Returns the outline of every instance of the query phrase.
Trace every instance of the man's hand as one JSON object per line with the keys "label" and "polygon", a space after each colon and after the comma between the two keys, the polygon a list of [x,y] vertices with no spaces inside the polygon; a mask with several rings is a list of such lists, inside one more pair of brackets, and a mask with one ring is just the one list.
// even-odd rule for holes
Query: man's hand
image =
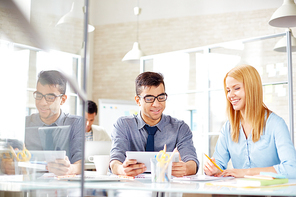
{"label": "man's hand", "polygon": [[78,161],[73,164],[71,164],[67,156],[66,156],[64,160],[62,159],[58,159],[54,162],[48,163],[47,166],[48,171],[55,174],[56,175],[60,176],[65,175],[69,175],[80,174],[81,168],[81,160]]}
{"label": "man's hand", "polygon": [[172,165],[172,175],[177,177],[181,177],[186,175],[186,167],[187,169],[186,163],[180,160],[179,162],[173,162]]}
{"label": "man's hand", "polygon": [[186,162],[186,163],[181,160],[181,156],[179,152],[179,162],[173,162],[172,165],[172,175],[177,177],[181,177],[183,176],[196,174],[197,165],[194,160],[193,162],[192,160]]}
{"label": "man's hand", "polygon": [[11,175],[15,174],[15,164],[13,160],[14,159],[6,159],[2,158],[1,163],[1,170],[4,174]]}
{"label": "man's hand", "polygon": [[130,160],[126,159],[123,164],[120,161],[116,160],[111,161],[110,166],[113,174],[129,176],[133,176],[133,177],[138,175],[146,171],[147,170],[146,166],[142,163],[137,163],[137,160]]}

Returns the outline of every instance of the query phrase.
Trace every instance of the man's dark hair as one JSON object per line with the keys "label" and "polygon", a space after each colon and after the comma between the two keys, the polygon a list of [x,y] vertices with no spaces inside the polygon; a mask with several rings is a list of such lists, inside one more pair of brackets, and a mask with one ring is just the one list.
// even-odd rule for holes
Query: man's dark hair
{"label": "man's dark hair", "polygon": [[53,70],[50,70],[46,71],[41,71],[38,76],[38,80],[37,83],[39,82],[43,85],[51,85],[56,87],[56,85],[58,89],[61,94],[65,94],[66,90],[66,87],[67,81],[59,71]]}
{"label": "man's dark hair", "polygon": [[161,73],[151,72],[144,72],[139,75],[138,76],[135,81],[136,89],[136,95],[140,95],[143,90],[143,88],[150,87],[154,86],[157,87],[162,83],[165,89],[164,79],[163,75]]}
{"label": "man's dark hair", "polygon": [[23,150],[23,143],[20,141],[16,139],[7,139],[7,147],[8,149],[10,145],[13,149]]}
{"label": "man's dark hair", "polygon": [[87,110],[86,108],[87,112],[87,113],[91,114],[96,113],[97,114],[98,109],[96,103],[90,100],[88,100],[87,103]]}

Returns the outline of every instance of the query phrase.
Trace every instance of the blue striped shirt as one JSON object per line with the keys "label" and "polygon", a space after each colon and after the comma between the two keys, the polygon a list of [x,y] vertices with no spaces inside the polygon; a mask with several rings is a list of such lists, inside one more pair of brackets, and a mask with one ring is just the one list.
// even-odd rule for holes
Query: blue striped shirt
{"label": "blue striped shirt", "polygon": [[[82,141],[84,138],[84,129],[82,117],[66,114],[61,111],[59,118],[54,123],[50,125],[46,125],[40,118],[39,113],[34,114],[26,117],[25,145],[28,150],[44,150],[44,143],[45,139],[43,139],[45,135],[43,135],[42,130],[38,129],[41,127],[45,127],[48,128],[53,127],[54,150],[65,150],[68,157],[71,163],[81,160],[82,154]],[[58,126],[69,126],[69,128],[61,131],[57,130],[64,127],[61,127]]]}
{"label": "blue striped shirt", "polygon": [[[168,153],[169,152],[173,151],[176,146],[181,156],[182,161],[186,162],[191,160],[196,162],[198,170],[199,163],[194,145],[192,139],[192,133],[188,125],[184,122],[170,116],[162,114],[161,119],[159,123],[155,125],[159,128],[154,137],[154,151],[161,151],[166,143]],[[110,155],[110,161],[114,160],[118,160],[123,163],[126,157],[125,151],[145,151],[146,144],[147,142],[148,134],[144,127],[146,123],[143,120],[139,114],[137,115],[129,116],[125,116],[118,119],[114,126],[111,136],[113,144]]]}

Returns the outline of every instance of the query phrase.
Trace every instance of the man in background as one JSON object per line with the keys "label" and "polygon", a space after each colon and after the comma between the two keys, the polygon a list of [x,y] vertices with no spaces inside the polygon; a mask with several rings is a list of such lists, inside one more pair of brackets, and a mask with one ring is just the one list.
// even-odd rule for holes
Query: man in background
{"label": "man in background", "polygon": [[57,175],[61,175],[80,174],[81,170],[81,166],[83,131],[83,121],[82,117],[64,113],[61,109],[61,106],[67,101],[66,88],[66,84],[67,82],[60,72],[53,70],[41,71],[38,76],[36,90],[33,95],[38,113],[36,113],[26,117],[25,147],[29,150],[65,150],[67,156],[63,159],[58,159],[47,164],[47,169],[51,172]]}
{"label": "man in background", "polygon": [[85,137],[86,141],[111,141],[111,139],[103,127],[97,125],[93,125],[93,123],[97,114],[98,108],[95,102],[94,102],[90,100],[87,101],[86,122],[86,130]]}

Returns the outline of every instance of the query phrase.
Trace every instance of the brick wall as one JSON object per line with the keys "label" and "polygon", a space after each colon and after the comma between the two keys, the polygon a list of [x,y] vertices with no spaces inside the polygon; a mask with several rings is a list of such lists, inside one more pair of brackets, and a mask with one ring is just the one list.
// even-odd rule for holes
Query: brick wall
{"label": "brick wall", "polygon": [[[281,28],[275,28],[268,25],[268,21],[275,10],[272,8],[267,10],[262,10],[221,14],[166,19],[162,19],[149,21],[139,21],[139,41],[142,50],[146,55],[150,55],[167,52],[203,46],[228,41],[248,38],[284,32],[285,30]],[[136,40],[136,22],[128,22],[130,23],[111,24],[96,27],[94,34],[94,54],[92,99],[96,101],[99,99],[114,99],[133,100],[135,95],[134,86],[134,79],[140,73],[139,65],[131,64],[121,61],[124,55],[131,49],[133,44]]]}

